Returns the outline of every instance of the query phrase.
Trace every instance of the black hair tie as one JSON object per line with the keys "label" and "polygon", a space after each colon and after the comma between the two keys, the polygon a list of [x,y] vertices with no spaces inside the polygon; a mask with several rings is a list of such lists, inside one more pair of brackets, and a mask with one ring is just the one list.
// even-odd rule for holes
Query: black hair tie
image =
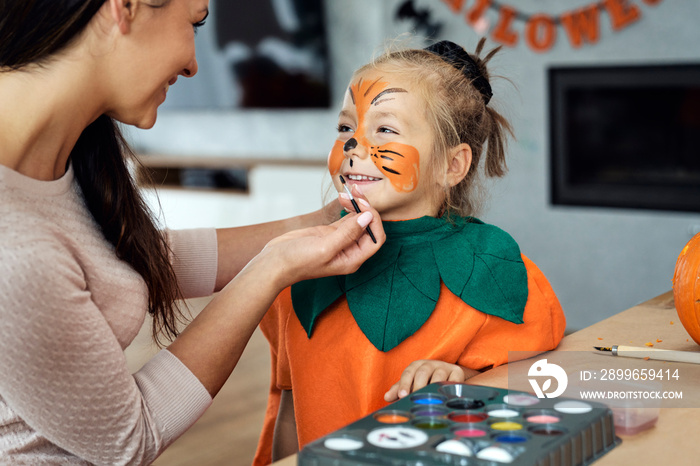
{"label": "black hair tie", "polygon": [[473,58],[460,46],[450,41],[444,40],[429,46],[423,49],[439,56],[448,63],[463,73],[483,96],[485,104],[488,105],[493,93],[490,85],[488,81],[482,74]]}

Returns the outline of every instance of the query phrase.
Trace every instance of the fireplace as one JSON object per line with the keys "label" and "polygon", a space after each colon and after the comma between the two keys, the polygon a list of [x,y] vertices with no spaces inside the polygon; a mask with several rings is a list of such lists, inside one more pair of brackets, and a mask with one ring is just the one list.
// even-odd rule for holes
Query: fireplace
{"label": "fireplace", "polygon": [[555,67],[548,70],[549,91],[551,202],[555,205],[604,207],[700,212],[700,64],[612,67]]}

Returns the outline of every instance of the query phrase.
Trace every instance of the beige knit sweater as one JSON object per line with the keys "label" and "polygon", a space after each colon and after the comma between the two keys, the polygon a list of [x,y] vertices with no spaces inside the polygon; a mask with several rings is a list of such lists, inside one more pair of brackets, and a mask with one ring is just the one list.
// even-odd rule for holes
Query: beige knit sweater
{"label": "beige knit sweater", "polygon": [[[81,192],[70,169],[61,179],[49,182],[35,181],[0,164],[0,464],[148,464],[200,417],[212,401],[208,392],[186,367],[167,350],[162,350],[136,374],[129,373],[123,351],[135,337],[143,323],[147,306],[147,291],[144,281],[130,266],[116,258],[111,245],[105,240],[84,204]],[[212,294],[217,264],[216,234],[213,229],[169,232],[169,240],[174,252],[173,262],[185,297]]]}

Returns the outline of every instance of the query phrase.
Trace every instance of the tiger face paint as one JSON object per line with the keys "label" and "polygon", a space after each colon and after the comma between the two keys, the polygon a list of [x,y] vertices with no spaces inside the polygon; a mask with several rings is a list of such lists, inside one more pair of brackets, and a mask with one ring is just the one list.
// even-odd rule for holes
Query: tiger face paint
{"label": "tiger face paint", "polygon": [[342,190],[338,175],[342,174],[351,185],[356,184],[385,219],[400,219],[415,218],[425,215],[435,215],[433,202],[435,186],[431,179],[424,179],[432,147],[432,131],[425,116],[425,108],[415,84],[398,73],[381,73],[377,70],[369,70],[357,77],[347,90],[342,109],[339,116],[338,137],[328,156],[328,169],[338,189]]}
{"label": "tiger face paint", "polygon": [[357,112],[357,126],[352,139],[344,141],[340,138],[334,146],[331,152],[329,162],[329,169],[332,175],[337,175],[349,142],[354,142],[353,147],[357,144],[367,148],[370,157],[375,166],[389,179],[396,190],[408,192],[415,190],[418,181],[420,156],[416,148],[412,146],[395,142],[391,142],[381,145],[373,144],[368,137],[366,129],[366,114],[371,107],[380,104],[385,97],[392,93],[407,92],[404,88],[389,88],[387,82],[382,82],[378,79],[374,81],[366,81],[360,78],[357,82],[351,85],[348,92]]}

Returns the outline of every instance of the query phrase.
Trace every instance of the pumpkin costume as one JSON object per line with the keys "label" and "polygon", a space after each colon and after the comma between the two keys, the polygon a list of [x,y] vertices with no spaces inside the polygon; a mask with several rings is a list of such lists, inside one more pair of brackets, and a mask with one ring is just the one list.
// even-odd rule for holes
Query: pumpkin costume
{"label": "pumpkin costume", "polygon": [[565,318],[558,300],[546,278],[533,262],[522,255],[516,242],[506,232],[472,217],[445,219],[425,217],[419,219],[384,223],[387,240],[380,250],[351,275],[310,280],[285,289],[277,298],[259,325],[271,347],[271,384],[265,420],[254,465],[270,464],[273,435],[282,390],[292,390],[299,447],[388,405],[383,396],[411,362],[421,359],[440,360],[478,370],[485,370],[508,362],[508,351],[546,351],[555,348],[565,333]]}

